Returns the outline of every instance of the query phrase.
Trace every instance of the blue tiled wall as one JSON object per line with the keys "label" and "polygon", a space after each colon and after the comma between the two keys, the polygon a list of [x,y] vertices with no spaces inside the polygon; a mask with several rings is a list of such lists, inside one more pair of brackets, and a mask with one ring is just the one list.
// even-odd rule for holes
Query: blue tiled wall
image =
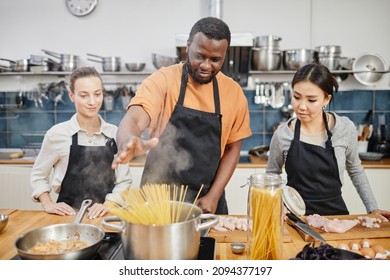
{"label": "blue tiled wall", "polygon": [[[15,103],[18,92],[0,92],[0,148],[8,148],[27,147],[34,146],[42,141],[44,133],[54,124],[67,120],[74,114],[74,106],[65,92],[63,95],[64,104],[59,102],[56,107],[53,101],[43,99],[42,108],[32,100],[26,100],[23,107],[18,108]],[[372,124],[378,125],[378,116],[383,115],[390,124],[390,90],[372,91],[374,90],[360,90],[356,91],[346,91],[337,93],[329,109],[341,115],[347,116],[356,123],[364,123],[369,110],[372,110]],[[245,94],[248,100],[253,134],[250,138],[244,140],[242,150],[247,151],[256,146],[263,145],[269,145],[272,135],[274,126],[280,122],[286,120],[280,110],[271,108],[270,106],[258,105],[254,103],[254,98],[255,92],[251,90],[246,90]],[[106,121],[118,125],[124,114],[124,110],[120,98],[116,96],[113,111],[105,111],[104,105],[101,111],[101,115]]]}
{"label": "blue tiled wall", "polygon": [[[333,100],[328,109],[337,113],[337,114],[347,116],[356,124],[362,123],[366,123],[366,118],[370,109],[373,111],[368,121],[376,126],[378,125],[378,117],[382,116],[386,119],[386,123],[390,123],[390,90],[382,90],[378,91],[368,90],[357,90],[355,91],[347,91],[339,92],[334,96]],[[253,134],[250,138],[244,140],[242,150],[247,151],[256,146],[265,145],[269,145],[272,135],[274,126],[280,122],[286,120],[280,110],[281,109],[274,109],[270,106],[258,105],[254,103],[255,91],[245,91],[245,94],[248,100],[251,120],[251,126]]]}

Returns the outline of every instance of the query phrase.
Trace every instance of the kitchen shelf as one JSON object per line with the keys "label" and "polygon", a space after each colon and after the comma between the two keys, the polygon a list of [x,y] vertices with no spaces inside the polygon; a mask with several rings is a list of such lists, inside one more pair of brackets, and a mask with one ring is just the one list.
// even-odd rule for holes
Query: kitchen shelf
{"label": "kitchen shelf", "polygon": [[[57,71],[50,71],[46,72],[6,72],[0,73],[0,76],[67,76],[71,74],[71,72]],[[129,72],[101,72],[100,75],[103,76],[123,76],[128,75],[143,76],[152,74],[152,72],[133,72],[127,71]]]}
{"label": "kitchen shelf", "polygon": [[[331,70],[331,73],[334,74],[345,74],[364,73],[374,73],[383,74],[390,73],[390,68],[389,70],[379,71],[365,70],[360,71],[346,70]],[[264,71],[256,71],[252,70],[248,72],[250,73],[248,74],[295,74],[296,72],[296,70],[284,70]]]}
{"label": "kitchen shelf", "polygon": [[[67,76],[71,74],[71,72],[55,71],[49,71],[47,72],[4,72],[0,73],[0,76],[37,76],[41,75],[46,76]],[[144,71],[140,72],[120,71],[122,72],[101,72],[100,75],[103,76],[124,76],[129,75],[134,76],[132,75],[139,76],[148,76],[154,72],[148,72]],[[360,71],[346,70],[331,70],[331,74],[343,74],[366,73],[374,73],[383,74],[390,73],[390,69],[388,70],[379,71],[365,70]],[[284,70],[264,71],[250,70],[248,74],[295,74],[297,70]]]}

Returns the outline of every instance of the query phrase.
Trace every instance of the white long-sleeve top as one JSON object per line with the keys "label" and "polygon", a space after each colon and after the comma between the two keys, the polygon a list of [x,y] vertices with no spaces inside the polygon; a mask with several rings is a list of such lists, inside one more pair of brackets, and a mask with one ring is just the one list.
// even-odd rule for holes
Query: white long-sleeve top
{"label": "white long-sleeve top", "polygon": [[[107,123],[99,116],[101,123],[101,127],[99,133],[88,136],[85,130],[81,129],[77,121],[77,114],[74,114],[70,120],[57,124],[50,128],[45,135],[41,149],[36,159],[31,172],[30,181],[32,189],[32,200],[38,202],[37,198],[44,192],[49,192],[53,189],[58,194],[61,189],[61,185],[68,167],[70,148],[72,141],[72,136],[78,132],[78,144],[84,146],[105,146],[107,137],[115,139],[117,130],[117,126]],[[116,200],[120,199],[119,193],[127,188],[131,187],[132,179],[129,164],[121,164],[115,171],[115,186],[112,192],[106,195],[106,200]]]}

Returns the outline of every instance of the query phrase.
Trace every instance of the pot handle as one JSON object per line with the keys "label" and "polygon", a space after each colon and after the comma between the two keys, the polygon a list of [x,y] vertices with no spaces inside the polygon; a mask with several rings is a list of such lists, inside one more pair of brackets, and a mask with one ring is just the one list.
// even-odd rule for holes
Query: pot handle
{"label": "pot handle", "polygon": [[101,58],[103,61],[104,57],[98,55],[87,53],[87,56],[93,56],[91,57]]}
{"label": "pot handle", "polygon": [[95,60],[96,59],[87,58],[87,60],[96,62],[101,63],[103,63],[103,61]]}
{"label": "pot handle", "polygon": [[[122,231],[122,230],[124,226],[124,221],[119,218],[120,217],[114,216],[109,216],[111,217],[107,217],[103,218],[101,222],[103,226],[109,229],[113,230]],[[121,226],[113,224],[110,223],[113,222],[121,222]]]}
{"label": "pot handle", "polygon": [[86,199],[82,201],[80,210],[79,211],[76,217],[74,222],[75,224],[79,224],[82,220],[86,210],[88,206],[90,206],[92,204],[92,200],[90,199]]}
{"label": "pot handle", "polygon": [[0,60],[7,61],[13,64],[16,64],[16,61],[8,59],[2,58],[0,58]]}
{"label": "pot handle", "polygon": [[42,49],[42,51],[48,55],[50,55],[57,58],[61,58],[61,55],[59,54],[48,50]]}
{"label": "pot handle", "polygon": [[219,220],[219,216],[214,214],[201,214],[200,217],[201,220],[210,220],[203,223],[196,225],[197,230],[201,231],[212,227],[218,224]]}

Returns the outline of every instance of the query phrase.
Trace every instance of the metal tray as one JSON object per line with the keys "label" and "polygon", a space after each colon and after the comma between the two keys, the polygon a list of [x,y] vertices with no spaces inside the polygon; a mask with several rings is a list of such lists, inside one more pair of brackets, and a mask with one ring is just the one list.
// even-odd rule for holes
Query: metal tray
{"label": "metal tray", "polygon": [[385,155],[381,153],[372,152],[368,152],[366,153],[359,153],[359,156],[361,160],[374,161],[380,160]]}

